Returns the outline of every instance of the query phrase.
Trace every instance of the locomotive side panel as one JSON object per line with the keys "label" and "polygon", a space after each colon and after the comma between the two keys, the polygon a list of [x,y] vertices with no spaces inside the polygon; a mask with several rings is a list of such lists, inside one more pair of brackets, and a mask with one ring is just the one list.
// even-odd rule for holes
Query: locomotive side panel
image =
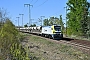
{"label": "locomotive side panel", "polygon": [[46,27],[42,27],[42,34],[52,34],[51,26],[44,26]]}

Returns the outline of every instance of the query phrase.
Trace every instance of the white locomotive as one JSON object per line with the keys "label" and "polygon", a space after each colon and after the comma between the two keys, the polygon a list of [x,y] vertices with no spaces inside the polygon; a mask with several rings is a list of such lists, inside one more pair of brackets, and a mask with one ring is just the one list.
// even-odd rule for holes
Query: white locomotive
{"label": "white locomotive", "polygon": [[46,37],[53,38],[54,39],[63,38],[63,36],[62,29],[60,25],[53,25],[51,26],[42,26],[30,27],[20,28],[20,31],[22,31],[26,32],[40,35]]}

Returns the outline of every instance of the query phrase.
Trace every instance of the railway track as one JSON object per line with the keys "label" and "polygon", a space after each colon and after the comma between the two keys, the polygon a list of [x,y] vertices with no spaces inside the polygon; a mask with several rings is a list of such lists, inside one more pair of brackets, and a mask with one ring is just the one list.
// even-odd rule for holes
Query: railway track
{"label": "railway track", "polygon": [[[69,38],[65,40],[64,39],[62,40],[55,40],[43,37],[40,38],[44,38],[51,41],[58,43],[65,44],[73,47],[81,51],[90,55],[90,45],[85,44],[87,43],[83,44],[83,42],[76,42],[78,41],[77,39],[75,43],[74,39],[69,39]],[[82,41],[83,41],[83,40],[82,39]],[[89,40],[89,42],[90,42],[90,41]]]}
{"label": "railway track", "polygon": [[79,43],[69,41],[65,41],[61,40],[60,42],[66,44],[67,44],[76,48],[85,53],[90,54],[90,46],[87,46],[86,44],[86,46]]}
{"label": "railway track", "polygon": [[[72,39],[71,38],[70,39],[69,38],[68,39],[67,38],[65,38],[61,40],[53,40],[53,39],[45,38],[45,37],[41,37],[42,36],[34,35],[34,34],[31,35],[37,36],[41,38],[47,39],[46,40],[49,40],[57,43],[65,44],[73,47],[80,50],[81,51],[90,55],[90,44],[89,43],[90,43],[90,41],[86,41],[86,42],[89,42],[89,43],[85,43],[83,42],[83,39],[82,42],[78,42],[78,40]],[[80,41],[81,41],[81,40]],[[84,43],[84,44],[83,43]]]}

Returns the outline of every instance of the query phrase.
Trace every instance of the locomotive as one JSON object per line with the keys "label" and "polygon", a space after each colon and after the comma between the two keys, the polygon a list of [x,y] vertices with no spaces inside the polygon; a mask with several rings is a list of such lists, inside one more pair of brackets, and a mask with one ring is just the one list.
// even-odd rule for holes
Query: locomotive
{"label": "locomotive", "polygon": [[20,31],[25,32],[31,33],[43,36],[43,37],[47,37],[55,39],[62,39],[63,38],[62,27],[59,25],[52,25],[50,26],[42,26],[30,27],[20,28]]}

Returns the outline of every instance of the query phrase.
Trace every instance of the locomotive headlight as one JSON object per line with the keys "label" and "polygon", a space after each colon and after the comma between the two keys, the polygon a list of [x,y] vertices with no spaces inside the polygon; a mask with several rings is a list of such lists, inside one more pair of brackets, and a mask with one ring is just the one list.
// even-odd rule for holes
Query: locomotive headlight
{"label": "locomotive headlight", "polygon": [[55,31],[52,32],[55,33]]}

